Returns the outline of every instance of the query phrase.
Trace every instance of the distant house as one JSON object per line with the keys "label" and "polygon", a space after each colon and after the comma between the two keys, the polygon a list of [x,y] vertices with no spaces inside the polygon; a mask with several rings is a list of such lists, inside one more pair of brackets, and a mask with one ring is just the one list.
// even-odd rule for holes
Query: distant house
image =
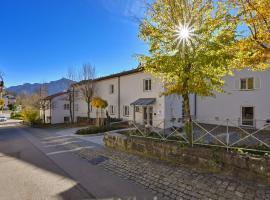
{"label": "distant house", "polygon": [[14,96],[10,95],[6,95],[3,97],[4,101],[4,109],[7,110],[8,109],[8,105],[14,105],[16,102],[16,98]]}
{"label": "distant house", "polygon": [[45,118],[45,123],[52,124],[56,124],[68,122],[70,121],[69,101],[68,100],[67,92],[61,92],[48,96],[42,100],[42,105],[44,105],[44,107],[40,109],[40,117],[43,121]]}
{"label": "distant house", "polygon": [[[176,126],[180,126],[182,121],[183,112],[182,111],[182,97],[177,95],[161,96],[165,89],[163,83],[158,79],[153,78],[150,74],[143,72],[140,68],[131,70],[99,78],[95,79],[95,92],[94,96],[100,97],[108,102],[108,106],[106,110],[111,118],[115,118],[132,121],[141,124],[148,124],[159,127]],[[235,73],[235,76],[228,76],[224,77],[225,83],[224,89],[225,93],[217,94],[213,97],[202,97],[195,95],[190,95],[190,104],[192,117],[199,121],[212,124],[218,124],[222,121],[229,119],[236,126],[254,127],[259,128],[270,122],[270,70],[262,72],[255,72],[247,70],[243,70]],[[52,103],[56,104],[46,116],[51,117],[51,123],[62,123],[69,120],[69,108],[64,97],[66,93],[61,93],[47,97]],[[82,83],[73,84],[75,98],[72,111],[76,123],[78,119],[87,117],[87,105],[83,98],[79,88]],[[96,110],[91,107],[91,118],[96,118]]]}

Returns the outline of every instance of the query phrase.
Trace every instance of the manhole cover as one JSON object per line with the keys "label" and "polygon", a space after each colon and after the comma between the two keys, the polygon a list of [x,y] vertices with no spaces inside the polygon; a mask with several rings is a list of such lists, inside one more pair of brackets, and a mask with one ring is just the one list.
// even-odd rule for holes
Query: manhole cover
{"label": "manhole cover", "polygon": [[103,156],[99,156],[90,160],[88,161],[93,165],[97,165],[109,159],[108,157]]}

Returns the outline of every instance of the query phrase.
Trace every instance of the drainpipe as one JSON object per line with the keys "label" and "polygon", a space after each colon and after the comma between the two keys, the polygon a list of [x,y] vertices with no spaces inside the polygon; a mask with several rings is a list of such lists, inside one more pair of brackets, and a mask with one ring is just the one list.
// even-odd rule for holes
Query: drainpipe
{"label": "drainpipe", "polygon": [[194,117],[196,120],[197,116],[197,94],[194,94]]}
{"label": "drainpipe", "polygon": [[120,99],[120,76],[118,76],[118,119],[120,119],[120,102],[121,104]]}

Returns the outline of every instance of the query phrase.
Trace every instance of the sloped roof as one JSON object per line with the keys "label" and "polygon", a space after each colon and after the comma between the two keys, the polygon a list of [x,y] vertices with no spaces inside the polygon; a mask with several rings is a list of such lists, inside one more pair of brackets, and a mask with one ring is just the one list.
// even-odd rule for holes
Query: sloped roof
{"label": "sloped roof", "polygon": [[145,106],[148,105],[153,105],[155,103],[156,99],[157,98],[140,98],[138,99],[129,105]]}
{"label": "sloped roof", "polygon": [[62,95],[67,94],[67,92],[58,92],[60,93],[56,93],[52,95],[46,97],[42,100],[50,100],[54,98]]}
{"label": "sloped roof", "polygon": [[[142,67],[138,67],[138,68],[126,71],[125,71],[118,73],[113,74],[106,76],[100,77],[93,80],[95,81],[100,81],[113,78],[123,76],[132,74],[140,72],[144,69],[140,68]],[[81,81],[78,83],[72,84],[75,85],[81,85],[85,83],[86,82],[88,81],[84,80],[82,81]]]}

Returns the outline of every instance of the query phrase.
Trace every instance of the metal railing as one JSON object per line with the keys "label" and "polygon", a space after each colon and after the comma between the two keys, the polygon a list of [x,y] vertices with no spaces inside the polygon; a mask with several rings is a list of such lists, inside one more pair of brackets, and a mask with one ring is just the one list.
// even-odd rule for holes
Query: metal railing
{"label": "metal railing", "polygon": [[269,120],[256,120],[256,124],[260,124],[260,126],[251,126],[246,126],[239,123],[239,119],[231,119],[219,120],[215,119],[205,120],[192,120],[191,127],[191,132],[190,136],[186,134],[183,120],[176,120],[151,120],[151,124],[144,121],[140,123],[135,123],[129,120],[130,128],[128,131],[129,136],[150,138],[163,141],[170,141],[179,142],[185,144],[189,144],[192,146],[211,146],[224,148],[228,150],[233,149],[252,151],[256,151],[264,153],[270,153],[270,124]]}

